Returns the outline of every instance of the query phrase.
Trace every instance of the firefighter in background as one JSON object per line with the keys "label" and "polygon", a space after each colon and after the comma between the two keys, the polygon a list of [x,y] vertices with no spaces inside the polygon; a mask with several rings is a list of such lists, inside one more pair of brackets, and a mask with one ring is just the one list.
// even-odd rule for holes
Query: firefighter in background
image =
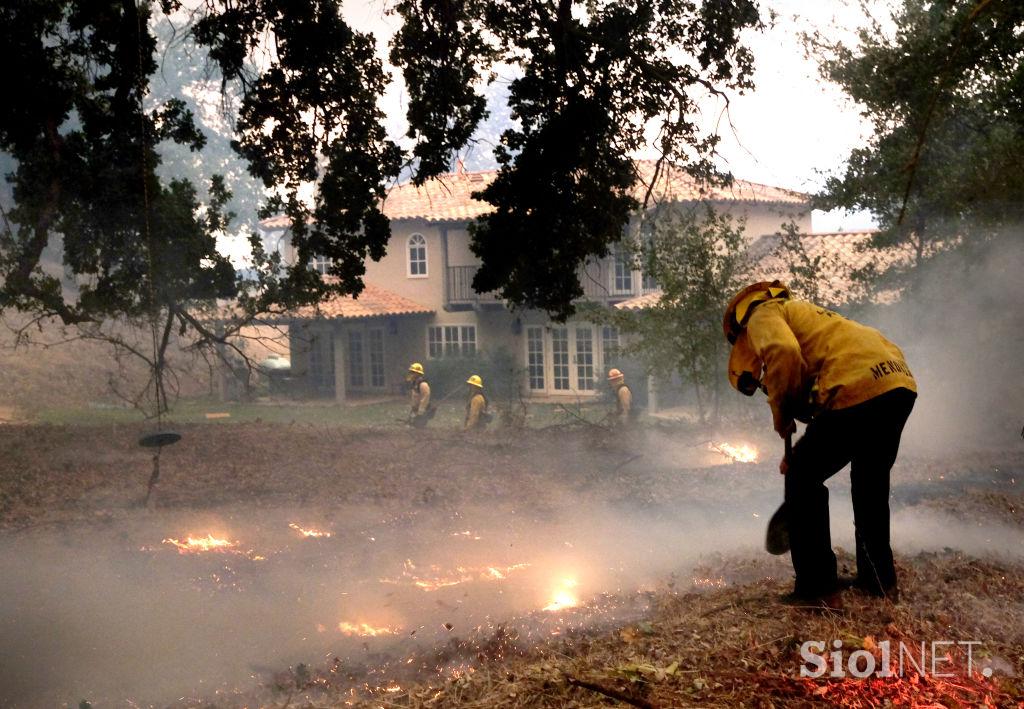
{"label": "firefighter in background", "polygon": [[609,370],[607,379],[612,390],[615,395],[616,404],[616,408],[612,415],[613,420],[617,426],[622,426],[628,424],[631,419],[632,411],[632,395],[631,391],[624,381],[624,375],[618,368],[613,368]]}
{"label": "firefighter in background", "polygon": [[890,545],[889,485],[891,468],[896,459],[902,432],[916,400],[916,383],[900,349],[875,330],[806,301],[792,299],[788,288],[778,281],[756,283],[740,291],[728,305],[722,326],[731,347],[728,378],[735,388],[750,396],[759,388],[766,390],[777,433],[786,440],[795,432],[795,419],[808,420],[806,431],[779,466],[785,477],[785,505],[792,561],[796,578],[794,592],[784,599],[792,604],[842,609],[836,559],[830,541],[828,492],[824,481],[851,463],[851,488],[856,540],[857,576],[850,584],[869,594],[898,601],[897,578]]}
{"label": "firefighter in background", "polygon": [[409,419],[410,424],[419,427],[424,427],[429,419],[431,393],[429,384],[425,378],[425,373],[422,364],[417,361],[410,365],[407,375],[407,380],[410,385],[410,403],[411,407]]}
{"label": "firefighter in background", "polygon": [[475,374],[466,379],[468,394],[463,431],[472,431],[481,430],[489,423],[490,417],[487,398],[484,392],[482,378]]}

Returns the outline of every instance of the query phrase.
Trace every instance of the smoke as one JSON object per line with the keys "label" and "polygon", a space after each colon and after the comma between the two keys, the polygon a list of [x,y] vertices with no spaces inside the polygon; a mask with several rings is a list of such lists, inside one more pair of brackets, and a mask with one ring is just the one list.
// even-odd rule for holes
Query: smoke
{"label": "smoke", "polygon": [[1006,230],[1000,239],[940,255],[922,269],[917,287],[904,303],[869,314],[867,319],[902,347],[919,385],[919,397],[904,438],[908,450],[963,450],[990,445],[1019,446],[1024,425],[1024,277],[1024,238],[1019,227]]}
{"label": "smoke", "polygon": [[[666,436],[647,436],[643,458],[608,452],[612,465],[590,484],[544,481],[549,505],[535,508],[512,494],[455,505],[338,504],[321,508],[228,506],[202,512],[131,513],[105,524],[68,529],[41,528],[0,539],[0,688],[0,706],[29,707],[75,704],[83,699],[114,706],[127,702],[164,704],[247,690],[297,662],[320,667],[336,656],[348,667],[402,657],[418,648],[436,647],[515,617],[533,618],[534,627],[556,628],[562,616],[541,611],[566,587],[583,603],[609,593],[629,595],[675,575],[684,589],[699,566],[724,555],[760,556],[765,523],[781,499],[781,482],[768,455],[761,465],[713,465],[722,455]],[[949,547],[980,553],[1024,548],[1022,530],[963,522],[920,506],[896,510],[893,535],[898,553]],[[847,480],[842,473],[831,481],[835,544],[853,549]],[[181,554],[162,539],[209,534],[239,543],[230,553]],[[338,628],[343,622],[386,630],[381,638],[348,637]],[[564,444],[558,461],[570,476],[581,474],[572,446]],[[329,538],[303,538],[289,523],[332,532]],[[629,622],[617,610],[603,622]],[[601,622],[597,611],[581,622]]]}

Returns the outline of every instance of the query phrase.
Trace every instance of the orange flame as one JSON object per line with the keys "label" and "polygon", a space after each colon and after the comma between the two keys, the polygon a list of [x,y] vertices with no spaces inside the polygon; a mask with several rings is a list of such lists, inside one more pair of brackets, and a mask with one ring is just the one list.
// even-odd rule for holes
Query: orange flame
{"label": "orange flame", "polygon": [[363,622],[357,623],[353,623],[345,621],[341,621],[338,625],[340,632],[347,636],[372,637],[376,637],[384,635],[396,635],[401,629],[384,626],[382,627],[376,627]]}
{"label": "orange flame", "polygon": [[398,584],[405,580],[410,581],[416,587],[429,592],[473,581],[485,581],[506,580],[511,573],[529,566],[529,564],[521,563],[506,567],[491,566],[480,568],[457,567],[454,574],[446,575],[442,573],[440,567],[431,566],[430,570],[434,575],[429,576],[420,574],[411,560],[406,560],[402,575],[397,578],[383,578],[379,580],[383,583]]}
{"label": "orange flame", "polygon": [[305,529],[295,523],[289,523],[289,527],[297,531],[305,537],[310,538],[330,538],[333,534],[330,532],[313,529]]}
{"label": "orange flame", "polygon": [[541,609],[545,611],[558,611],[567,608],[572,608],[579,605],[579,600],[575,593],[571,590],[577,586],[576,579],[566,578],[561,581],[559,585],[555,590],[548,604]]}
{"label": "orange flame", "polygon": [[194,553],[198,553],[210,551],[227,551],[238,545],[237,542],[231,542],[225,539],[221,539],[215,538],[212,534],[208,534],[204,537],[195,537],[189,536],[183,541],[173,538],[164,538],[163,543],[172,545],[177,548],[179,554]]}
{"label": "orange flame", "polygon": [[758,460],[758,452],[756,448],[746,444],[735,446],[726,442],[710,443],[709,445],[710,449],[722,454],[736,462],[745,463],[756,463]]}

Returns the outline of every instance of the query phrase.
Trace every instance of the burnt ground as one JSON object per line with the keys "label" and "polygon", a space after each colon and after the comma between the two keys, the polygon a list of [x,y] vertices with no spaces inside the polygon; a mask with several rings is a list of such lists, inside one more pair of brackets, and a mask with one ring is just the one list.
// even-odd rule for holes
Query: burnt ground
{"label": "burnt ground", "polygon": [[[592,427],[468,436],[435,430],[325,428],[307,424],[183,425],[184,440],[164,452],[156,511],[140,509],[151,461],[134,442],[146,429],[129,426],[0,426],[0,540],[22,584],[9,577],[0,680],[10,687],[0,706],[134,706],[524,706],[875,706],[887,703],[927,706],[1020,705],[1024,657],[1024,451],[1019,446],[944,454],[904,454],[894,470],[893,520],[904,599],[897,605],[846,592],[846,615],[817,615],[778,604],[791,578],[787,563],[758,551],[765,522],[782,495],[773,455],[756,464],[734,464],[708,448],[706,432],[646,430],[620,437]],[[953,667],[950,679],[917,674],[867,680],[800,678],[800,644],[808,639],[841,640],[846,655],[860,648],[880,659],[883,646],[916,648],[932,641],[977,641],[969,674],[963,645],[939,646],[938,672]],[[213,533],[241,541],[239,557],[186,557],[163,545],[163,536]],[[331,635],[326,588],[346,597],[346,619],[388,629],[378,637]],[[850,549],[848,484],[841,473],[832,487],[834,544]],[[542,610],[563,575],[577,582],[579,607]],[[291,520],[331,530],[334,536],[305,546],[287,537]],[[150,605],[132,597],[159,584],[155,605],[174,612],[149,626]],[[231,667],[188,682],[235,653],[244,672]],[[232,628],[281,610],[247,635]],[[779,444],[727,433],[724,440],[747,440],[770,452]],[[155,650],[134,636],[160,637]],[[205,625],[216,630],[210,637],[192,633]],[[441,579],[452,588],[422,588]],[[125,598],[104,604],[122,588]]]}

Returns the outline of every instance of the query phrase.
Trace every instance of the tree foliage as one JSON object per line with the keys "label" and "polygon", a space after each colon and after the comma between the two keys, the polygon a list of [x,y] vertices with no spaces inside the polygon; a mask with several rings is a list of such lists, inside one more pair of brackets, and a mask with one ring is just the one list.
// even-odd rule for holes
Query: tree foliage
{"label": "tree foliage", "polygon": [[583,4],[562,0],[556,3],[488,3],[480,18],[494,36],[498,58],[516,63],[521,74],[510,85],[509,104],[518,126],[505,132],[495,156],[501,167],[497,178],[480,195],[495,208],[473,226],[472,247],[483,263],[473,285],[481,292],[498,289],[513,303],[542,308],[560,318],[572,313],[572,301],[583,294],[576,268],[589,256],[607,257],[609,245],[619,240],[639,201],[634,190],[637,179],[630,156],[646,145],[645,131],[652,121],[658,128],[657,149],[703,178],[715,173],[710,159],[718,138],[701,134],[693,120],[697,90],[714,92],[748,87],[753,58],[738,42],[739,32],[760,22],[752,2],[588,2]]}
{"label": "tree foliage", "polygon": [[[19,0],[0,7],[0,56],[11,68],[0,128],[0,150],[13,157],[13,205],[5,205],[0,305],[58,315],[67,323],[174,310],[183,328],[201,330],[187,303],[197,299],[239,297],[243,313],[312,303],[330,294],[358,294],[366,260],[383,257],[391,229],[380,207],[387,188],[407,165],[417,183],[444,172],[486,116],[486,85],[500,69],[512,74],[508,100],[514,124],[501,135],[499,177],[481,196],[496,208],[474,231],[474,248],[484,261],[476,284],[481,290],[500,289],[515,302],[567,315],[580,292],[575,266],[590,256],[606,254],[637,205],[630,155],[647,144],[644,131],[653,123],[661,153],[697,174],[711,174],[715,135],[703,135],[693,121],[698,91],[716,93],[749,87],[753,58],[740,42],[740,32],[760,24],[754,1],[594,0],[550,3],[470,0],[400,0],[393,9],[402,21],[389,55],[407,83],[409,150],[387,136],[380,101],[390,80],[373,36],[351,28],[338,0],[278,0],[178,2]],[[232,147],[273,198],[262,212],[287,214],[298,261],[285,267],[253,244],[257,278],[242,282],[215,248],[216,230],[224,228],[229,189],[201,169],[169,178],[161,170],[161,146],[177,145],[201,155],[206,137],[183,98],[152,89],[164,55],[153,28],[161,14],[182,23],[176,36],[238,102]],[[41,254],[60,239],[66,268],[83,286],[81,299],[66,299],[58,276],[40,268]],[[314,256],[330,259],[329,279],[307,267]],[[302,196],[314,184],[312,200]]]}
{"label": "tree foliage", "polygon": [[859,106],[874,130],[866,145],[852,151],[843,173],[831,177],[816,202],[821,208],[869,209],[882,227],[879,244],[912,243],[920,261],[935,250],[968,233],[980,239],[1000,224],[1019,222],[1024,213],[1024,175],[1019,168],[1024,155],[1024,4],[1011,0],[939,0],[927,3],[905,0],[891,15],[891,27],[874,20],[859,30],[856,47],[819,34],[810,38],[810,46],[819,58],[823,77],[838,84]]}
{"label": "tree foliage", "polygon": [[643,228],[644,236],[636,248],[645,273],[654,277],[662,293],[656,303],[641,311],[615,311],[608,317],[624,333],[631,335],[626,352],[643,360],[655,374],[662,376],[678,375],[692,383],[697,393],[701,417],[714,419],[718,417],[729,347],[721,332],[722,314],[733,295],[748,282],[750,265],[747,257],[743,223],[706,205],[671,205],[660,208]]}

